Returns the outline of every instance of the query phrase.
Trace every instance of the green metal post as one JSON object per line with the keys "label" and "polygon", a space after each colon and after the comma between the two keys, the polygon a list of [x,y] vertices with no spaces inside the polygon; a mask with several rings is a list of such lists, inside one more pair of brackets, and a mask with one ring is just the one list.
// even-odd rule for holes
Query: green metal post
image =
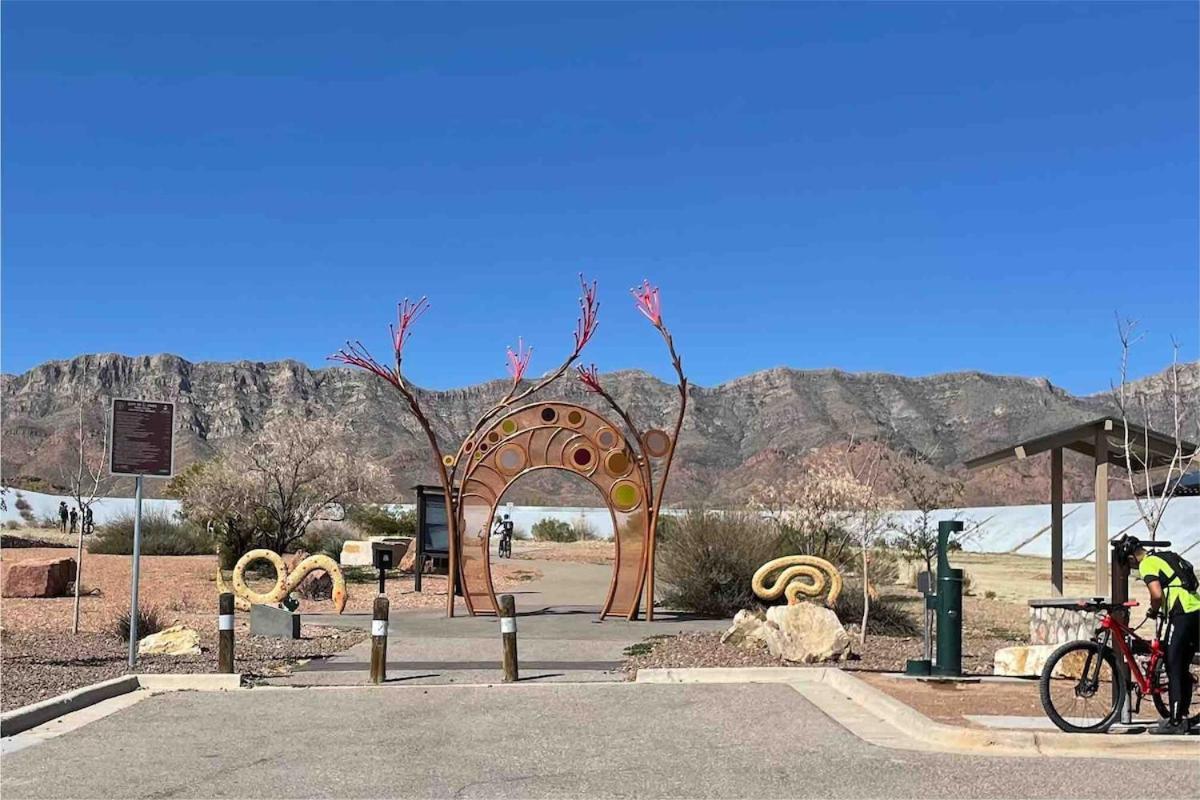
{"label": "green metal post", "polygon": [[935,675],[946,677],[957,677],[962,675],[962,606],[963,570],[950,568],[948,558],[949,540],[952,533],[960,532],[964,527],[961,521],[939,521],[938,566],[936,660],[933,671]]}

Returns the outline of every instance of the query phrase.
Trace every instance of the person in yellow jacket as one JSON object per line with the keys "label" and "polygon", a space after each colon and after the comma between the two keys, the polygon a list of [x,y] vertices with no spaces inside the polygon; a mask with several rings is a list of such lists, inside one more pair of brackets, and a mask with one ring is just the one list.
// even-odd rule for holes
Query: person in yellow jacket
{"label": "person in yellow jacket", "polygon": [[1149,732],[1153,734],[1179,735],[1189,733],[1189,709],[1193,687],[1190,664],[1200,648],[1200,596],[1197,592],[1195,574],[1190,565],[1179,556],[1169,551],[1148,552],[1135,537],[1125,537],[1120,546],[1147,585],[1150,596],[1149,616],[1156,619],[1161,613],[1167,616],[1165,657],[1168,685],[1170,717]]}

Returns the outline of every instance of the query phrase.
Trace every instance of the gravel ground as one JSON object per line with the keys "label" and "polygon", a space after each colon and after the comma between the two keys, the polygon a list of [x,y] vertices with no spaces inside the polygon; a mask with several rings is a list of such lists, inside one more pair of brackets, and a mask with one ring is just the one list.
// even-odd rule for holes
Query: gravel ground
{"label": "gravel ground", "polygon": [[[127,643],[109,633],[83,632],[75,636],[65,632],[3,632],[0,636],[2,668],[0,675],[0,707],[7,710],[53,696],[77,687],[120,676],[127,672]],[[360,630],[340,630],[318,626],[303,626],[301,639],[293,641],[249,635],[248,623],[239,621],[235,635],[235,669],[250,678],[284,675],[300,660],[329,656],[363,641],[370,633]],[[210,619],[207,627],[197,627],[201,640],[202,654],[194,656],[146,656],[141,658],[135,671],[148,673],[187,672],[211,673],[217,670],[215,621]]]}
{"label": "gravel ground", "polygon": [[[719,633],[689,633],[674,637],[647,640],[644,647],[635,646],[634,653],[626,659],[625,670],[632,679],[640,668],[778,666],[803,666],[773,658],[764,649],[748,650],[721,643]],[[963,668],[965,673],[975,675],[991,675],[995,650],[1027,641],[1027,610],[1015,604],[971,596],[964,598],[964,617]],[[902,672],[908,659],[922,657],[922,637],[870,635],[864,645],[858,643],[856,626],[847,626],[853,640],[852,659],[840,665],[847,670],[878,672]],[[922,602],[914,591],[911,597],[903,598],[913,614],[919,613]],[[648,648],[650,652],[636,653]]]}
{"label": "gravel ground", "polygon": [[[126,673],[127,645],[112,632],[118,617],[129,609],[131,560],[128,556],[85,554],[79,635],[72,635],[73,598],[4,598],[0,604],[0,704],[5,710]],[[216,670],[216,561],[214,556],[146,556],[141,559],[139,607],[156,611],[164,627],[179,623],[200,632],[202,655],[186,657],[151,656],[139,660],[138,672],[211,672]],[[249,636],[248,614],[239,613],[236,625],[236,670],[251,676],[275,676],[286,673],[298,660],[331,655],[361,642],[369,633],[305,625],[301,641]],[[423,593],[412,592],[412,575],[397,575],[388,579],[387,588],[392,609],[437,607],[445,603],[445,576],[424,576]],[[528,565],[496,565],[493,572],[499,589],[512,589],[541,574]],[[370,611],[377,587],[373,581],[349,583],[346,613]],[[76,555],[74,551],[55,548],[3,548],[0,557],[5,561]],[[299,610],[304,613],[330,613],[331,602],[302,600]],[[274,582],[258,579],[248,581],[252,588],[265,592]]]}
{"label": "gravel ground", "polygon": [[[648,641],[649,653],[629,655],[625,663],[625,669],[632,679],[638,669],[649,668],[781,666],[791,667],[802,666],[771,657],[765,649],[747,650],[728,644],[721,644],[719,633],[687,633],[679,636]],[[854,640],[851,659],[838,665],[848,670],[883,672],[903,672],[907,659],[920,657],[922,640],[909,637],[889,637],[872,635],[863,646]],[[963,662],[964,670],[968,674],[991,675],[994,650],[1012,644],[1007,640],[984,638],[965,641]]]}

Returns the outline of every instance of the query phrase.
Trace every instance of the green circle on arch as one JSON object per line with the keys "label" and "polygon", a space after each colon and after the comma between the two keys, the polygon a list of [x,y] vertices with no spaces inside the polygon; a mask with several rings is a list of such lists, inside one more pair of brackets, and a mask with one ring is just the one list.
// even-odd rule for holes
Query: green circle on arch
{"label": "green circle on arch", "polygon": [[614,486],[612,490],[611,496],[614,503],[617,508],[623,511],[631,510],[639,504],[640,499],[638,489],[634,484],[627,482],[621,482]]}
{"label": "green circle on arch", "polygon": [[511,419],[505,419],[501,424],[502,431],[506,434],[513,434],[517,429],[517,424],[515,420]]}

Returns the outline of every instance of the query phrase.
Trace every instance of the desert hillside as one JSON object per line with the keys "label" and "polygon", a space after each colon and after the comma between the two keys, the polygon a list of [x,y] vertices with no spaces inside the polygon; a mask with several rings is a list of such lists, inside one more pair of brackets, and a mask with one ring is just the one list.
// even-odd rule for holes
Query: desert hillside
{"label": "desert hillside", "polygon": [[[886,374],[776,368],[711,387],[693,387],[668,502],[735,503],[746,485],[783,476],[788,456],[850,437],[881,440],[894,450],[931,454],[940,468],[957,473],[963,460],[1020,439],[1114,411],[1109,396],[1074,396],[1044,380],[969,372],[910,378]],[[299,362],[191,362],[173,355],[137,356],[100,354],[44,363],[20,375],[0,375],[3,432],[1,468],[5,482],[50,489],[63,483],[63,472],[72,459],[72,440],[81,396],[89,407],[88,426],[99,431],[108,402],[114,395],[176,400],[179,432],[177,462],[183,466],[258,429],[274,415],[341,416],[357,445],[391,470],[397,495],[406,497],[408,486],[434,479],[421,430],[391,389],[373,376],[342,368],[313,369]],[[1048,463],[1038,459],[966,475],[968,505],[1046,502]],[[440,438],[457,442],[483,408],[503,393],[504,383],[496,381],[448,391],[420,393]],[[675,388],[637,370],[606,374],[604,383],[644,427],[668,426],[676,404]],[[581,482],[529,478],[514,490],[515,501],[550,504],[590,503],[592,489]],[[1068,498],[1088,498],[1091,486],[1085,459],[1068,456]],[[564,379],[547,394],[589,404],[595,401],[576,382]],[[1184,367],[1184,382],[1189,408],[1200,404],[1200,364]],[[1138,383],[1155,398],[1161,394],[1164,378],[1159,374]]]}

